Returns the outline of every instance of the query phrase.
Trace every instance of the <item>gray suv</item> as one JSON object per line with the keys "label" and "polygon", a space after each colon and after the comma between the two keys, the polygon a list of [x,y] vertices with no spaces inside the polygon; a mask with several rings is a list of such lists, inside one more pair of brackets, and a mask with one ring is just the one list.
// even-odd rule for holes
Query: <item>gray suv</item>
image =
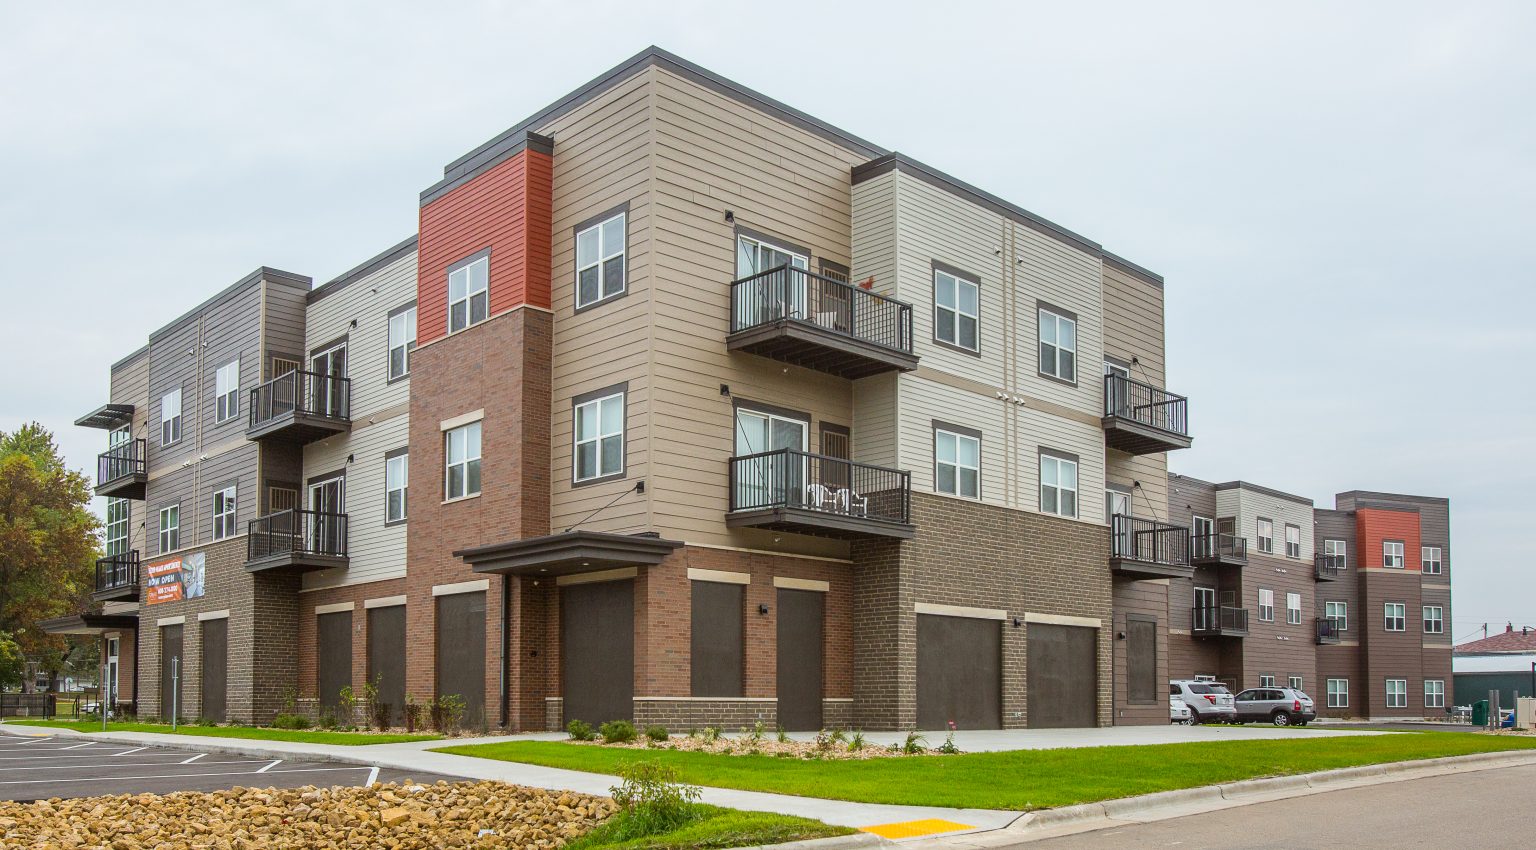
{"label": "gray suv", "polygon": [[1242,691],[1236,697],[1235,703],[1238,722],[1270,722],[1277,726],[1304,725],[1317,718],[1314,701],[1302,691],[1286,687],[1260,687]]}
{"label": "gray suv", "polygon": [[1232,694],[1220,682],[1199,680],[1172,680],[1170,684],[1170,696],[1179,697],[1189,707],[1191,714],[1189,723],[1196,724],[1210,722],[1236,722],[1237,714]]}

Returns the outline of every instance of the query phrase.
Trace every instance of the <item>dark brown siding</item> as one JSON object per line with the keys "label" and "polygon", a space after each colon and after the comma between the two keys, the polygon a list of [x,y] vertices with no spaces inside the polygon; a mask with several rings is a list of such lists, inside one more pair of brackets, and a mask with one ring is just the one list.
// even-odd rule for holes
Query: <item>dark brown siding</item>
{"label": "dark brown siding", "polygon": [[743,697],[744,669],[744,587],[740,585],[694,580],[691,584],[691,660],[691,695],[695,697]]}
{"label": "dark brown siding", "polygon": [[486,677],[486,594],[482,592],[469,592],[436,597],[436,695],[460,695],[465,702],[462,724],[467,729],[481,729],[486,723],[484,682]]}
{"label": "dark brown siding", "polygon": [[[1170,677],[1169,648],[1173,639],[1169,633],[1169,582],[1133,581],[1117,579],[1114,584],[1115,638],[1115,724],[1166,724],[1169,719],[1163,692]],[[1143,678],[1154,684],[1151,699],[1144,699],[1132,688],[1133,670],[1140,670]],[[1150,668],[1137,667],[1136,652],[1143,661],[1150,660]],[[1127,636],[1125,640],[1118,639],[1121,632]],[[1190,642],[1185,634],[1181,640]]]}
{"label": "dark brown siding", "polygon": [[777,646],[777,688],[779,725],[786,729],[803,731],[820,729],[822,725],[823,673],[822,659],[824,626],[824,593],[780,588],[777,593],[778,611]]}
{"label": "dark brown siding", "polygon": [[943,731],[952,722],[959,729],[1001,729],[1001,624],[995,620],[919,614],[917,618],[917,705],[918,729]]}
{"label": "dark brown siding", "polygon": [[[320,614],[317,619],[317,695],[321,706],[326,709],[333,709],[337,706],[341,689],[351,685],[352,645],[352,611]],[[352,722],[349,717],[341,722]]]}
{"label": "dark brown siding", "polygon": [[201,639],[201,708],[199,713],[202,718],[217,722],[224,722],[227,718],[227,698],[228,618],[203,621],[200,625]]}
{"label": "dark brown siding", "polygon": [[1028,627],[1028,688],[1029,722],[1031,728],[1061,728],[1097,726],[1096,707],[1096,680],[1092,673],[1098,630],[1090,628],[1032,623]]}
{"label": "dark brown siding", "polygon": [[391,723],[403,723],[405,696],[405,605],[397,605],[367,610],[367,680],[378,687],[378,701],[390,706]]}
{"label": "dark brown siding", "polygon": [[582,720],[595,726],[605,721],[633,718],[635,618],[635,581],[622,580],[587,584],[568,585],[560,588],[560,619],[562,679],[565,720]]}

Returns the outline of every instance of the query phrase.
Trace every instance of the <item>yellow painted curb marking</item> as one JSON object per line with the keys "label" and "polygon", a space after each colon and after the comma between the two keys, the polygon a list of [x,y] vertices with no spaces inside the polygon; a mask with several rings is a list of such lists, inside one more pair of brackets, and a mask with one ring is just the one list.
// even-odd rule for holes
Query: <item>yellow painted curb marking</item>
{"label": "yellow painted curb marking", "polygon": [[861,831],[875,834],[881,837],[894,840],[971,829],[973,826],[940,819],[922,819],[918,820],[862,827]]}

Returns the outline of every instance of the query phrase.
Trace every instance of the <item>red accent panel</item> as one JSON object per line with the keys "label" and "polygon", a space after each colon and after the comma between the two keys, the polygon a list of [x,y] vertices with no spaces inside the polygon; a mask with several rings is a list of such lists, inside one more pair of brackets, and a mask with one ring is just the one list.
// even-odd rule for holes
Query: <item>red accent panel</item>
{"label": "red accent panel", "polygon": [[552,156],[526,149],[421,208],[418,259],[418,344],[424,345],[447,335],[447,268],[453,264],[489,247],[489,311],[492,316],[525,303],[548,309],[551,301]]}
{"label": "red accent panel", "polygon": [[1421,571],[1421,538],[1419,513],[1413,512],[1363,508],[1356,511],[1357,525],[1358,565],[1367,568],[1381,568],[1383,564],[1382,544],[1386,540],[1404,540],[1404,566],[1406,571]]}

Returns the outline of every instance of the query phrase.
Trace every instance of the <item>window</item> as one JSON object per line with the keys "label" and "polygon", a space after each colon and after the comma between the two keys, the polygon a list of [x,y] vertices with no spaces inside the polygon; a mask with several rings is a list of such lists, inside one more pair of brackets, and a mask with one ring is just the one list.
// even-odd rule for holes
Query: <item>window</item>
{"label": "window", "polygon": [[1067,517],[1077,517],[1078,461],[1074,458],[1068,458],[1042,453],[1040,457],[1040,500],[1042,512]]}
{"label": "window", "polygon": [[1291,625],[1299,625],[1302,621],[1302,610],[1301,595],[1298,593],[1288,592],[1286,596],[1287,623]]}
{"label": "window", "polygon": [[1424,707],[1429,708],[1445,708],[1445,685],[1444,680],[1424,680]]}
{"label": "window", "polygon": [[625,394],[621,391],[576,404],[574,410],[574,447],[573,470],[574,481],[581,482],[622,475],[624,471],[624,410]]}
{"label": "window", "polygon": [[1272,675],[1259,675],[1260,688],[1271,688],[1275,687],[1276,681],[1275,677]]}
{"label": "window", "polygon": [[1441,547],[1421,546],[1421,560],[1422,572],[1426,574],[1441,574],[1443,570]]}
{"label": "window", "polygon": [[393,381],[409,374],[410,353],[416,348],[417,330],[417,309],[415,303],[391,313],[388,319],[387,339],[388,351],[388,369],[387,380]]}
{"label": "window", "polygon": [[1331,678],[1326,680],[1326,705],[1330,708],[1347,708],[1349,704],[1349,687],[1347,679],[1339,678]]}
{"label": "window", "polygon": [[1325,539],[1324,544],[1324,555],[1328,558],[1331,565],[1341,570],[1347,564],[1347,550],[1346,541],[1339,539]]}
{"label": "window", "polygon": [[123,498],[108,498],[104,539],[105,547],[105,554],[109,556],[128,552],[129,522],[129,501]]}
{"label": "window", "polygon": [[236,509],[236,486],[230,486],[214,492],[213,497],[213,536],[215,540],[223,539],[235,535]]}
{"label": "window", "polygon": [[1256,525],[1257,548],[1259,552],[1274,553],[1273,545],[1274,541],[1273,530],[1273,522],[1265,518],[1257,518]]}
{"label": "window", "polygon": [[1292,524],[1286,524],[1284,529],[1285,533],[1285,556],[1291,558],[1301,558],[1301,531],[1300,527]]}
{"label": "window", "polygon": [[1260,621],[1267,622],[1274,622],[1274,593],[1272,589],[1258,589],[1258,617]]}
{"label": "window", "polygon": [[938,341],[972,351],[979,351],[979,287],[976,282],[962,278],[947,271],[935,269],[935,301],[934,334]]}
{"label": "window", "polygon": [[481,256],[449,271],[449,290],[448,331],[452,333],[483,321],[488,317],[488,256]]}
{"label": "window", "polygon": [[1404,543],[1400,541],[1383,541],[1383,567],[1388,568],[1402,569],[1404,565]]}
{"label": "window", "polygon": [[1389,602],[1384,604],[1385,630],[1391,632],[1406,632],[1406,607],[1404,603],[1393,603]]}
{"label": "window", "polygon": [[1294,690],[1303,691],[1303,678],[1299,676],[1289,676],[1288,681],[1289,687]]}
{"label": "window", "polygon": [[458,499],[479,494],[481,487],[481,422],[473,422],[446,432],[446,481],[445,494],[447,499]]}
{"label": "window", "polygon": [[238,359],[217,369],[215,377],[216,423],[222,423],[237,416],[239,411],[239,361]]}
{"label": "window", "polygon": [[386,506],[386,525],[405,521],[407,517],[408,475],[408,455],[401,449],[399,453],[387,455],[385,460]]}
{"label": "window", "polygon": [[1407,708],[1407,700],[1406,679],[1386,679],[1386,708]]}
{"label": "window", "polygon": [[623,293],[626,285],[625,255],[626,247],[626,213],[621,212],[603,221],[580,230],[576,237],[576,286],[575,307],[580,309]]}
{"label": "window", "polygon": [[1042,306],[1039,310],[1039,335],[1040,357],[1039,371],[1043,375],[1074,383],[1076,379],[1076,318],[1059,314]]}
{"label": "window", "polygon": [[173,551],[179,548],[179,504],[159,509],[159,549],[161,553]]}
{"label": "window", "polygon": [[935,432],[935,491],[975,499],[979,498],[979,478],[980,438],[974,435],[961,434],[939,428]]}
{"label": "window", "polygon": [[1347,603],[1342,601],[1326,601],[1324,605],[1325,618],[1333,622],[1337,631],[1345,631],[1348,627]]}
{"label": "window", "polygon": [[181,389],[177,388],[162,397],[160,406],[161,428],[161,446],[168,446],[181,439],[182,431],[182,416]]}
{"label": "window", "polygon": [[1443,606],[1423,606],[1423,633],[1428,634],[1440,634],[1444,633],[1443,612]]}

